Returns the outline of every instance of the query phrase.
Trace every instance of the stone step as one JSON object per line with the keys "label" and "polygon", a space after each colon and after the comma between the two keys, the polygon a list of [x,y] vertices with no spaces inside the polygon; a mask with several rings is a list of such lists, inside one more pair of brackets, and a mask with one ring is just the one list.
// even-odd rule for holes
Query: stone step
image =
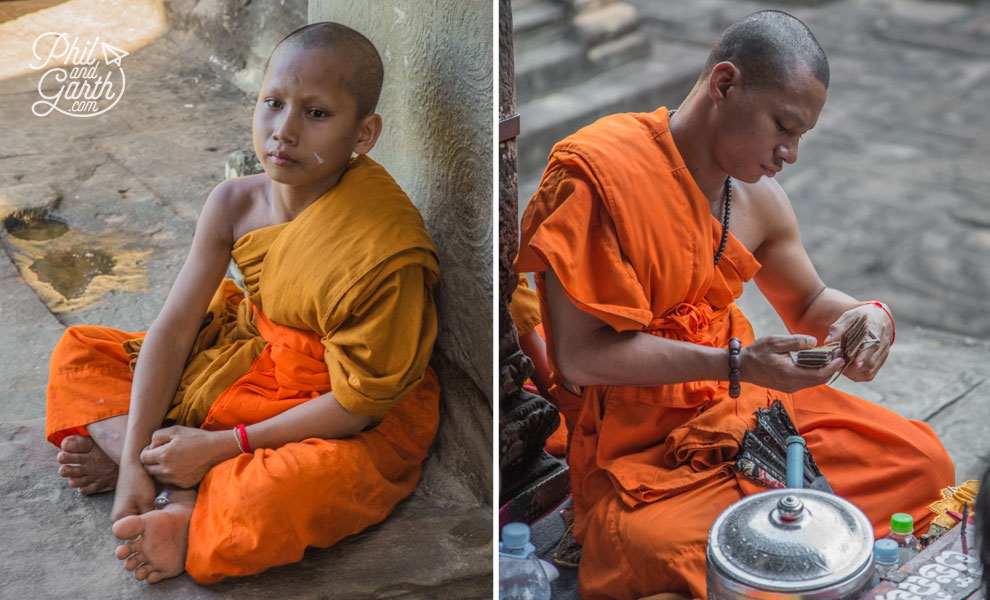
{"label": "stone step", "polygon": [[632,32],[589,48],[585,44],[573,39],[559,39],[524,52],[517,53],[515,59],[515,75],[517,95],[517,103],[526,103],[538,97],[575,84],[608,70],[646,56],[649,52],[649,41],[645,35],[639,32]]}
{"label": "stone step", "polygon": [[563,4],[547,0],[521,2],[517,0],[512,3],[513,35],[514,50],[518,54],[564,38],[569,28],[569,24],[566,18],[566,9]]}
{"label": "stone step", "polygon": [[[521,21],[514,29],[515,68],[517,91],[517,103],[524,103],[540,96],[577,83],[604,71],[646,56],[650,48],[649,38],[639,30],[640,10],[626,2],[586,3],[575,18],[569,19],[565,10],[552,11],[546,4],[531,4],[526,8],[513,4],[513,9],[518,10]],[[549,19],[555,19],[555,26]],[[559,5],[551,8],[561,9]]]}
{"label": "stone step", "polygon": [[636,112],[653,111],[658,105],[678,105],[693,84],[707,55],[707,50],[695,45],[676,43],[656,44],[649,57],[637,60],[588,78],[577,84],[529,101],[520,105],[521,131],[519,138],[519,172],[520,182],[538,178],[544,167],[549,151],[555,143],[580,128],[606,115],[619,112]]}

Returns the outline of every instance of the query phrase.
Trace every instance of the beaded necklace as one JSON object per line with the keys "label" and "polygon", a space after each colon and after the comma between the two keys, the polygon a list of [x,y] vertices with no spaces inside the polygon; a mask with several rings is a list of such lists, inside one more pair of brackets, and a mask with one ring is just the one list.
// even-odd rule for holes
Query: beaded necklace
{"label": "beaded necklace", "polygon": [[[727,177],[725,182],[722,227],[722,234],[719,246],[714,258],[714,266],[717,266],[719,261],[723,254],[726,246],[729,230],[729,221],[731,202],[731,177]],[[672,117],[677,109],[669,110],[669,117]]]}

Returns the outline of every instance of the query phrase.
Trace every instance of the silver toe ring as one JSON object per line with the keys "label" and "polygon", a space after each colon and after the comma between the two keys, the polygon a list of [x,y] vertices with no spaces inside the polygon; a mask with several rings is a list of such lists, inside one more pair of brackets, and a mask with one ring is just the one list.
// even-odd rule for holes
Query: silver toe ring
{"label": "silver toe ring", "polygon": [[171,501],[171,496],[168,490],[163,490],[154,498],[154,505],[156,509],[164,509]]}

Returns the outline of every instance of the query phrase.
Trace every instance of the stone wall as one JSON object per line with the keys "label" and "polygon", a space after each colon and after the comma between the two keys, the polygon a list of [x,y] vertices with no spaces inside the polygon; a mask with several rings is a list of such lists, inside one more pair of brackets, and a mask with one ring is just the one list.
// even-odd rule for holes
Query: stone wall
{"label": "stone wall", "polygon": [[260,86],[264,65],[275,44],[291,31],[306,24],[307,0],[254,1],[250,0],[166,0],[165,6],[170,29],[175,33],[184,32],[207,47],[204,53],[211,66],[221,73],[251,97],[255,97]]}
{"label": "stone wall", "polygon": [[492,9],[488,2],[423,3],[417,0],[399,0],[389,3],[345,3],[329,0],[310,0],[309,22],[329,20],[345,23],[373,40],[385,64],[385,83],[379,106],[385,128],[371,156],[387,167],[419,208],[440,252],[442,279],[436,294],[441,328],[433,361],[444,388],[441,425],[433,455],[468,484],[480,500],[490,503],[492,488],[492,234]]}

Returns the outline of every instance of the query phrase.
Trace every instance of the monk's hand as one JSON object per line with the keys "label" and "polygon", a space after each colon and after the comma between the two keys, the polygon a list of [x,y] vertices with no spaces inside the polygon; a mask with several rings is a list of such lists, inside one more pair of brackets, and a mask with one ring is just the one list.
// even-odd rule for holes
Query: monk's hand
{"label": "monk's hand", "polygon": [[151,511],[154,507],[154,500],[156,493],[156,487],[153,479],[137,461],[122,460],[119,471],[111,514],[112,521],[116,521],[128,515],[139,515]]}
{"label": "monk's hand", "polygon": [[740,379],[744,381],[788,393],[826,383],[845,363],[840,357],[820,368],[810,368],[797,366],[789,353],[812,348],[817,345],[817,341],[813,336],[799,335],[773,335],[760,338],[740,351]]}
{"label": "monk's hand", "polygon": [[893,336],[893,328],[891,320],[887,313],[880,307],[871,303],[856,307],[845,312],[830,326],[825,343],[841,340],[843,332],[862,314],[867,314],[867,337],[873,336],[880,341],[865,347],[857,354],[852,362],[843,370],[843,374],[853,381],[871,381],[887,359]]}
{"label": "monk's hand", "polygon": [[182,488],[190,488],[196,485],[203,479],[210,468],[229,457],[229,446],[237,444],[229,434],[224,437],[230,444],[223,444],[219,434],[227,432],[214,432],[182,426],[173,426],[154,431],[150,444],[141,451],[140,459],[146,471],[159,482]]}

